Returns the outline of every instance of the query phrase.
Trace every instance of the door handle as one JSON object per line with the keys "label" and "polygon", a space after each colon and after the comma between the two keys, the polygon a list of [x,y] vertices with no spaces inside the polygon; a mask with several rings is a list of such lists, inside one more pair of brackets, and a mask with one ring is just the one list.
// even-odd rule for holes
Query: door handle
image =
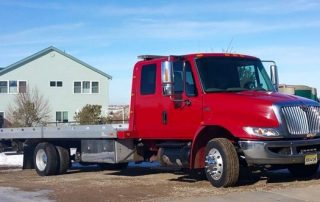
{"label": "door handle", "polygon": [[167,124],[168,120],[167,112],[165,111],[163,111],[162,114],[162,122],[165,126]]}

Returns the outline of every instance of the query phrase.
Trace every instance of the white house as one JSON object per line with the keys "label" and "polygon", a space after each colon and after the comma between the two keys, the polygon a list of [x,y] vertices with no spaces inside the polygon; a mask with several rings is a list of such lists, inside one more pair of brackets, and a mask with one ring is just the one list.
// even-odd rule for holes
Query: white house
{"label": "white house", "polygon": [[109,102],[109,81],[112,77],[105,73],[54,47],[49,47],[45,49],[0,70],[0,116],[5,118],[8,107],[13,101],[16,95],[20,92],[26,92],[27,88],[37,88],[39,93],[43,95],[45,99],[48,99],[51,113],[51,118],[52,122],[69,122],[74,121],[74,114],[87,104],[97,104],[102,106],[102,113],[106,114]]}

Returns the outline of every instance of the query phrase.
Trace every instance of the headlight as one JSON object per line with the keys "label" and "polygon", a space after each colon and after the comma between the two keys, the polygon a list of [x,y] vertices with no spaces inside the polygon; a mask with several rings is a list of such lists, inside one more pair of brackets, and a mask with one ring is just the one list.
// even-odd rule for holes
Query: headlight
{"label": "headlight", "polygon": [[276,137],[280,136],[280,135],[276,129],[274,128],[266,128],[250,127],[244,127],[243,129],[250,135],[258,136],[263,137]]}

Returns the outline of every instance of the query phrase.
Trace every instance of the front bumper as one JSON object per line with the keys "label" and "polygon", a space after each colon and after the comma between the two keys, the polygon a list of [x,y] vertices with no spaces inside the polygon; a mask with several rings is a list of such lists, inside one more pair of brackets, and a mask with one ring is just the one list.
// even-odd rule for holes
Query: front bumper
{"label": "front bumper", "polygon": [[246,162],[250,165],[266,165],[303,164],[305,163],[305,156],[308,154],[317,154],[319,162],[320,156],[320,138],[316,139],[301,140],[271,141],[239,141],[239,145],[245,156]]}

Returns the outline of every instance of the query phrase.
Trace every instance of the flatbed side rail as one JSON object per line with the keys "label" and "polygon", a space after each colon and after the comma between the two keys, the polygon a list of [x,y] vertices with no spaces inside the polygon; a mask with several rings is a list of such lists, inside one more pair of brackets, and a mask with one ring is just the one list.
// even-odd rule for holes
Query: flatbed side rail
{"label": "flatbed side rail", "polygon": [[65,126],[47,127],[41,126],[43,127],[35,127],[13,128],[0,128],[0,140],[3,139],[39,139],[43,138],[48,139],[55,139],[59,138],[64,139],[70,139],[93,138],[97,138],[108,139],[117,138],[117,130],[110,125],[79,125],[75,126]]}

